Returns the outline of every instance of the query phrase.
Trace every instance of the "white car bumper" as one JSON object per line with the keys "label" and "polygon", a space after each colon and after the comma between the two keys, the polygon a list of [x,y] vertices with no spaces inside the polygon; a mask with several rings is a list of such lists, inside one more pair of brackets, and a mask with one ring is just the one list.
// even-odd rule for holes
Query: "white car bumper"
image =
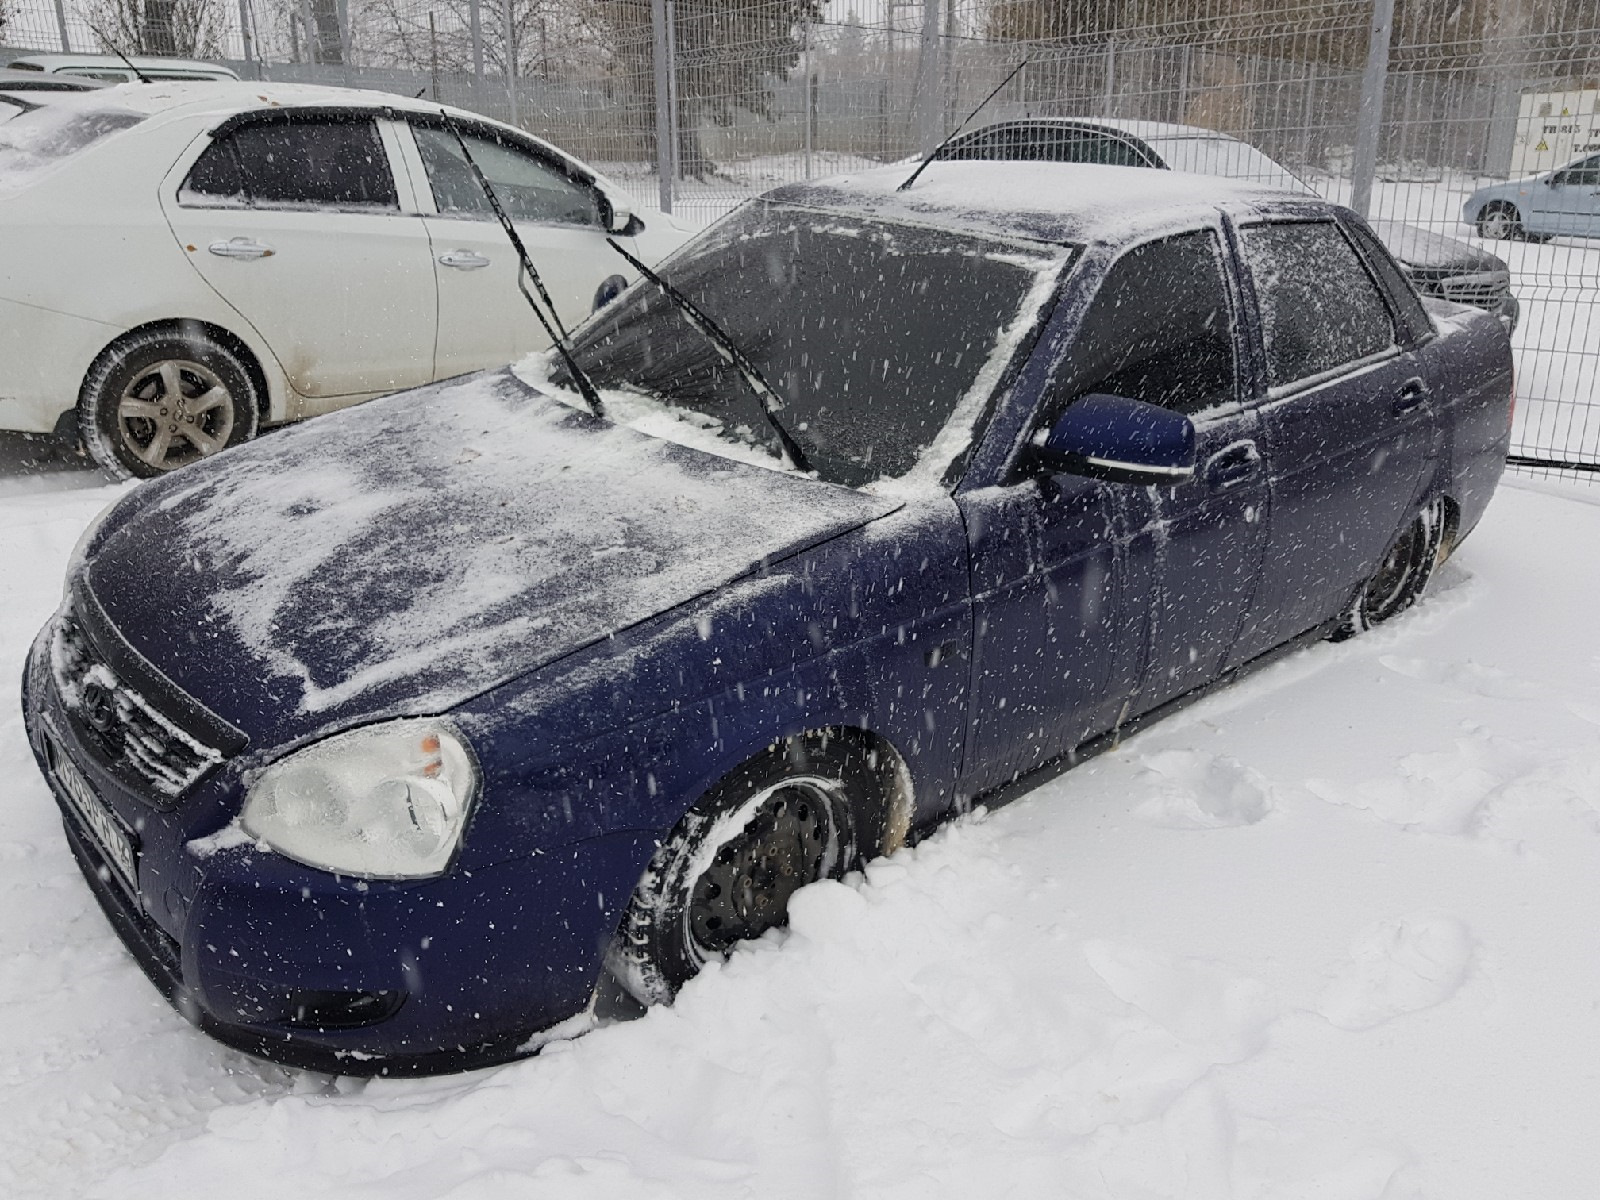
{"label": "white car bumper", "polygon": [[62,414],[76,406],[80,386],[96,354],[123,330],[115,326],[0,298],[0,429],[39,433],[53,432]]}

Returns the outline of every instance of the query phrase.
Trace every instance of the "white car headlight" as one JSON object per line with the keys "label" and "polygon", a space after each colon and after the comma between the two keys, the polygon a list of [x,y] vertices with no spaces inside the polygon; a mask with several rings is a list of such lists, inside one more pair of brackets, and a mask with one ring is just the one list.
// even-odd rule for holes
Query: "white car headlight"
{"label": "white car headlight", "polygon": [[436,719],[402,719],[337,735],[293,753],[265,770],[249,788],[240,821],[245,832],[291,859],[336,873],[379,878],[415,878],[439,875],[446,869],[462,835],[479,783],[478,769],[464,741],[444,722]]}

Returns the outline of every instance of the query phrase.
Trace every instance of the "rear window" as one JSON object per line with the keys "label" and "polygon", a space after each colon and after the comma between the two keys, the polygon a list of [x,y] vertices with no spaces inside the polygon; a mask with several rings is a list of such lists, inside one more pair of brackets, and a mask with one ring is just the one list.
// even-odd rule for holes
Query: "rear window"
{"label": "rear window", "polygon": [[145,115],[120,108],[91,108],[61,105],[38,109],[18,116],[0,126],[0,191],[13,190],[33,181],[37,176],[105,138],[140,123]]}

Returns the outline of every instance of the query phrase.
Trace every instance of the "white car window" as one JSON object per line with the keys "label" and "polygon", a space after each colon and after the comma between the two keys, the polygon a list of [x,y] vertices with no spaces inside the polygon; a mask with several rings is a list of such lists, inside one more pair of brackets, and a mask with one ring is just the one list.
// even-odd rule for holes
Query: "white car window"
{"label": "white car window", "polygon": [[179,192],[179,203],[194,206],[398,211],[398,197],[392,172],[374,121],[368,118],[342,119],[317,117],[249,123],[225,134],[207,148],[193,166]]}
{"label": "white car window", "polygon": [[1231,139],[1187,137],[1189,138],[1152,139],[1148,142],[1170,169],[1217,177],[1245,180],[1302,194],[1311,194],[1311,190],[1283,167],[1248,144]]}
{"label": "white car window", "polygon": [[[594,188],[576,180],[520,148],[477,133],[463,131],[463,137],[474,160],[493,187],[498,200],[513,220],[588,226],[601,226],[599,196]],[[463,156],[454,135],[447,129],[419,124],[412,127],[439,213],[489,217],[492,211],[482,189]]]}

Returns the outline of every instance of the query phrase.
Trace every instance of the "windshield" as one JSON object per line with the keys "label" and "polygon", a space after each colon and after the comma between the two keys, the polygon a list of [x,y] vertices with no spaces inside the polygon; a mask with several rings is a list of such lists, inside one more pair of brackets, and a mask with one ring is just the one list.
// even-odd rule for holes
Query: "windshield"
{"label": "windshield", "polygon": [[1281,165],[1246,143],[1231,139],[1209,137],[1197,138],[1151,139],[1149,143],[1172,170],[1254,182],[1265,186],[1285,189],[1301,194],[1312,194],[1312,190]]}
{"label": "windshield", "polygon": [[[1071,251],[1065,247],[1007,240],[755,201],[733,214],[664,264],[659,272],[733,339],[783,402],[775,414],[821,478],[851,486],[911,475],[937,482],[968,447],[973,429],[1013,352],[1030,329]],[[653,285],[637,285],[575,333],[574,355],[599,388],[634,394],[669,406],[718,437],[775,458],[783,452],[755,393],[716,345]],[[552,381],[571,386],[559,367]]]}
{"label": "windshield", "polygon": [[17,116],[0,127],[0,190],[8,190],[25,184],[41,173],[111,134],[138,124],[145,116],[125,109],[108,107],[85,109],[76,106],[61,105],[40,108]]}

